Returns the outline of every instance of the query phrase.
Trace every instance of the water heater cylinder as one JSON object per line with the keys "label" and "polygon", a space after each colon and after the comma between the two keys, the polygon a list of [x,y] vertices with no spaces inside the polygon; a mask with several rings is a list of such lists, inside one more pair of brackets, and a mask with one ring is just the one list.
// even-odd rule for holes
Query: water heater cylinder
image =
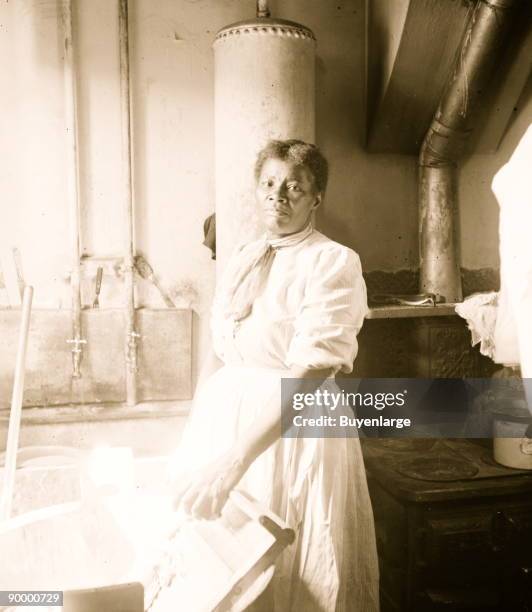
{"label": "water heater cylinder", "polygon": [[256,209],[253,169],[257,154],[268,140],[295,138],[310,142],[315,141],[315,54],[316,40],[311,30],[297,23],[277,19],[261,18],[231,25],[219,31],[214,42],[215,66],[215,175],[217,271],[221,270],[237,244],[256,238],[263,232]]}

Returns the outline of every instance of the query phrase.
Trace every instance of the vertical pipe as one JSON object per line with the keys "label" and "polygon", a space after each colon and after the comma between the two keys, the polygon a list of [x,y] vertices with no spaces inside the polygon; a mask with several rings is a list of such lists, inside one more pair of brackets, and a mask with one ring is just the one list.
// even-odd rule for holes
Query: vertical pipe
{"label": "vertical pipe", "polygon": [[5,474],[0,502],[0,521],[6,520],[10,517],[16,471],[16,462],[18,447],[20,426],[22,414],[22,407],[24,384],[25,364],[30,321],[33,287],[26,286],[23,293],[22,314],[14,377],[6,452]]}
{"label": "vertical pipe", "polygon": [[137,353],[138,335],[135,328],[134,271],[134,247],[132,173],[131,138],[131,118],[129,52],[128,25],[128,0],[119,0],[120,74],[121,114],[123,187],[125,224],[124,251],[125,299],[126,315],[126,339],[125,348],[126,370],[126,384],[127,404],[133,407],[137,402]]}
{"label": "vertical pipe", "polygon": [[257,0],[257,17],[260,18],[269,18],[270,16],[270,11],[268,5],[268,0]]}
{"label": "vertical pipe", "polygon": [[70,276],[72,300],[72,338],[66,341],[72,345],[72,354],[73,378],[81,378],[82,345],[87,341],[82,338],[81,301],[80,279],[81,275],[80,258],[80,222],[78,176],[78,151],[76,109],[76,69],[73,46],[72,19],[72,0],[63,0],[61,10],[64,38],[64,77],[65,99],[65,113],[67,148],[67,193],[69,209],[71,272]]}
{"label": "vertical pipe", "polygon": [[517,0],[478,0],[472,12],[453,67],[437,110],[423,142],[419,157],[419,192],[418,196],[420,217],[420,291],[442,294],[448,302],[461,301],[462,297],[457,234],[455,227],[457,212],[457,166],[474,123],[476,109],[491,78],[511,22],[512,8]]}
{"label": "vertical pipe", "polygon": [[456,227],[457,212],[456,208],[457,192],[457,171],[454,165],[438,167],[426,167],[421,170],[419,180],[420,230],[420,292],[440,294],[449,302],[461,301],[462,295]]}

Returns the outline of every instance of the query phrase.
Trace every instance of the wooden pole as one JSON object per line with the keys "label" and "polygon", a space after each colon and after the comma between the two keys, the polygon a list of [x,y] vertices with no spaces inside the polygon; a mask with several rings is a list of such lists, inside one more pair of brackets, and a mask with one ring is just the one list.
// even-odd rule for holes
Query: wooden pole
{"label": "wooden pole", "polygon": [[14,377],[9,423],[2,495],[0,502],[0,521],[6,520],[10,517],[15,478],[16,464],[22,408],[24,384],[25,365],[33,292],[33,287],[26,286],[23,293],[22,314]]}

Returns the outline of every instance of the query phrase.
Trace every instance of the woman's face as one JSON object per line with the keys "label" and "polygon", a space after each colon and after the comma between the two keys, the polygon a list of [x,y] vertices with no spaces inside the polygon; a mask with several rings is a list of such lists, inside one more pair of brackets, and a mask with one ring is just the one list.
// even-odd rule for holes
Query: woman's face
{"label": "woman's face", "polygon": [[256,198],[260,208],[262,219],[270,233],[277,235],[286,235],[300,231],[307,225],[312,211],[321,203],[321,194],[316,191],[313,177],[308,168],[275,158],[269,158],[263,165],[256,187]]}

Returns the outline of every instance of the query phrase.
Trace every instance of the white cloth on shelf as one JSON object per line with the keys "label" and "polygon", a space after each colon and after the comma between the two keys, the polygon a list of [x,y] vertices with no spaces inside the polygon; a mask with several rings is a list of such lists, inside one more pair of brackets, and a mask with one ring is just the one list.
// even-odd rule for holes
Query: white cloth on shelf
{"label": "white cloth on shelf", "polygon": [[[215,351],[225,364],[200,387],[175,462],[184,471],[194,470],[212,461],[233,445],[271,401],[280,401],[280,380],[292,365],[314,368],[332,368],[336,371],[351,372],[358,346],[356,338],[367,312],[366,290],[357,253],[314,230],[300,242],[278,249],[270,264],[268,277],[248,316],[240,320],[227,316],[227,285],[233,277],[230,271],[221,277],[213,304],[211,324]],[[238,486],[268,507],[296,530],[296,541],[280,557],[273,580],[274,610],[278,612],[334,612],[348,611],[373,612],[378,610],[378,565],[373,517],[359,438],[282,438],[256,459]],[[246,249],[256,249],[256,242],[238,250],[233,257],[246,257]],[[239,261],[231,261],[226,269],[239,265]],[[323,383],[337,388],[332,378]]]}
{"label": "white cloth on shelf", "polygon": [[495,347],[494,336],[498,307],[498,292],[488,292],[486,293],[479,293],[469,296],[462,302],[456,305],[455,310],[458,315],[465,319],[471,332],[472,340],[472,347],[480,342],[480,353],[492,359],[495,359]]}

